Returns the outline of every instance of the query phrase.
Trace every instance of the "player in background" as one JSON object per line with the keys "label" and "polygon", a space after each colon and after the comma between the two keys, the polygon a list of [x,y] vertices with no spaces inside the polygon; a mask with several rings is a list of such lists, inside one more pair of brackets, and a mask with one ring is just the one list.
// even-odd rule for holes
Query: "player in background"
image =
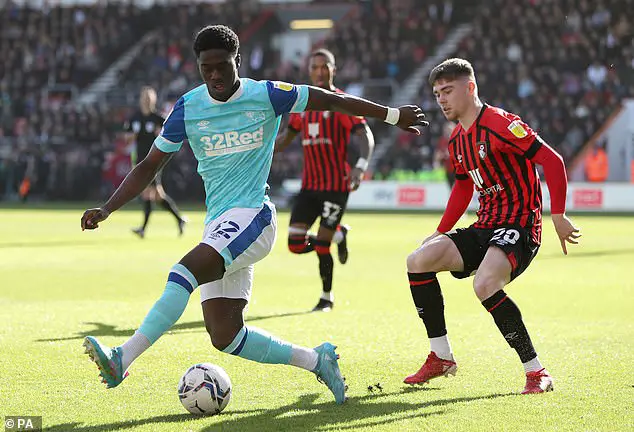
{"label": "player in background", "polygon": [[[152,87],[144,86],[140,92],[139,109],[124,125],[124,129],[127,133],[127,140],[129,144],[135,144],[132,160],[133,165],[144,159],[149,152],[155,139],[159,132],[165,119],[156,112],[157,93]],[[178,225],[179,234],[182,235],[186,221],[181,215],[173,199],[165,193],[161,180],[161,170],[141,194],[141,199],[143,204],[144,220],[142,226],[131,230],[141,238],[144,238],[146,229],[154,203],[158,203],[175,217]]]}
{"label": "player in background", "polygon": [[[304,158],[301,190],[295,200],[291,213],[288,240],[288,247],[292,253],[303,254],[315,251],[318,257],[319,271],[322,282],[322,293],[318,302],[312,311],[330,311],[335,303],[332,291],[333,271],[334,260],[330,252],[331,241],[337,244],[339,262],[344,265],[348,259],[347,236],[349,227],[340,224],[346,208],[349,192],[357,189],[362,181],[374,148],[374,137],[364,118],[337,112],[319,112],[290,113],[286,134],[278,136],[275,151],[283,151],[301,131]],[[342,93],[333,83],[336,70],[334,55],[327,49],[319,49],[312,53],[309,60],[309,72],[312,85],[334,92]],[[360,156],[352,170],[347,160],[347,148],[353,133],[360,147]],[[307,232],[319,216],[321,218],[317,235]]]}
{"label": "player in background", "polygon": [[[493,319],[506,341],[518,354],[526,372],[526,383],[523,393],[539,393],[553,389],[553,380],[538,358],[518,307],[504,291],[504,287],[524,271],[536,255],[541,241],[542,219],[542,199],[540,182],[535,164],[543,167],[551,197],[552,220],[563,250],[567,254],[566,242],[576,244],[580,232],[565,215],[567,183],[565,167],[562,158],[517,116],[480,102],[473,68],[468,61],[461,59],[448,59],[431,70],[429,81],[437,101],[447,120],[459,122],[450,137],[449,152],[456,174],[456,181],[439,226],[407,260],[408,276],[414,303],[430,338],[431,352],[419,371],[404,380],[409,384],[419,384],[442,375],[455,374],[457,369],[447,335],[442,294],[436,273],[449,270],[456,278],[466,278],[475,273],[473,285],[476,295]],[[476,222],[468,228],[452,229],[467,207],[472,197],[474,186],[479,195],[479,208]]]}
{"label": "player in background", "polygon": [[313,349],[283,341],[258,328],[245,325],[243,314],[251,295],[254,264],[270,253],[276,234],[275,208],[268,198],[266,181],[270,171],[275,141],[282,114],[307,110],[347,112],[380,119],[414,133],[421,133],[414,127],[427,125],[421,109],[415,106],[385,107],[366,100],[309,86],[238,78],[240,60],[238,36],[227,26],[215,25],[203,28],[197,35],[193,45],[199,71],[204,83],[182,96],[176,103],[148,155],[136,166],[102,207],[87,210],[81,218],[81,229],[95,229],[112,213],[139,194],[151,181],[160,169],[187,139],[198,162],[198,171],[205,185],[207,213],[202,241],[171,268],[162,295],[151,309],[136,333],[120,346],[108,348],[89,335],[84,342],[87,353],[97,365],[104,382],[110,387],[118,386],[126,376],[129,365],[173,326],[184,311],[194,289],[199,287],[205,324],[213,346],[223,352],[261,363],[288,364],[311,371],[331,390],[337,403],[345,402],[345,385],[339,369],[334,345],[325,343]]}

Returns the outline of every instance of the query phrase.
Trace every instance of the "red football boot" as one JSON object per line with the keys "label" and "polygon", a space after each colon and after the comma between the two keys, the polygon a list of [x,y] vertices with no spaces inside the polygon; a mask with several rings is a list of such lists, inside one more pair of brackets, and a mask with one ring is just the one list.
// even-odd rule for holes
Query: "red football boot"
{"label": "red football boot", "polygon": [[442,376],[448,377],[448,374],[455,375],[457,370],[457,365],[455,361],[442,359],[437,356],[433,351],[428,355],[427,359],[418,372],[405,378],[404,383],[409,384],[423,384],[434,378]]}
{"label": "red football boot", "polygon": [[553,391],[553,379],[545,368],[535,372],[526,372],[526,384],[522,394],[532,394]]}

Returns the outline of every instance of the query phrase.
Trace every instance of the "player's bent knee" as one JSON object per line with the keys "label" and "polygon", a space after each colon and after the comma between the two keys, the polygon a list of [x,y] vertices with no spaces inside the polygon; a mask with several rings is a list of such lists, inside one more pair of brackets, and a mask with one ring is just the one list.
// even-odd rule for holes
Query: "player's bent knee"
{"label": "player's bent knee", "polygon": [[415,273],[424,272],[424,270],[420,270],[423,266],[422,260],[419,256],[421,249],[418,249],[410,254],[407,258],[407,268],[409,273]]}
{"label": "player's bent knee", "polygon": [[212,344],[217,350],[222,351],[230,345],[234,339],[239,330],[218,328],[213,328],[207,325],[207,331],[210,336],[211,342]]}
{"label": "player's bent knee", "polygon": [[422,246],[408,256],[407,261],[407,265],[408,271],[412,273],[433,272],[444,270],[442,263],[443,261],[443,257],[446,251],[446,247],[440,243],[430,243]]}
{"label": "player's bent knee", "polygon": [[486,299],[490,297],[498,291],[504,288],[505,281],[494,275],[490,274],[476,274],[476,277],[474,278],[473,285],[474,291],[476,295],[481,301]]}

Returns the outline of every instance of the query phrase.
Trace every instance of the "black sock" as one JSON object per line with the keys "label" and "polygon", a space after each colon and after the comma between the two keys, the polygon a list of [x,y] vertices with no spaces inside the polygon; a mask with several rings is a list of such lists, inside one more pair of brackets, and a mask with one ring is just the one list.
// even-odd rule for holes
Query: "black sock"
{"label": "black sock", "polygon": [[330,253],[330,242],[319,240],[314,240],[315,250],[317,253],[319,260],[319,269],[324,293],[325,292],[330,292],[332,289],[333,269],[334,263],[332,256]]}
{"label": "black sock", "polygon": [[526,328],[523,322],[520,310],[517,306],[506,294],[502,289],[481,303],[493,317],[497,326],[507,342],[518,354],[522,363],[528,362],[537,356]]}
{"label": "black sock", "polygon": [[143,203],[144,217],[144,221],[142,226],[142,230],[145,230],[148,223],[151,212],[152,212],[153,204],[151,200],[144,200]]}
{"label": "black sock", "polygon": [[163,199],[160,200],[161,205],[164,209],[168,211],[180,222],[182,219],[180,215],[179,211],[174,201],[167,195],[165,195]]}
{"label": "black sock", "polygon": [[288,238],[288,247],[291,252],[298,254],[302,254],[314,251],[314,237],[306,234],[291,234]]}
{"label": "black sock", "polygon": [[419,317],[423,320],[429,338],[433,338],[443,336],[447,334],[444,312],[444,302],[440,286],[435,273],[430,272],[424,273],[408,273],[410,288],[413,300],[418,312]]}

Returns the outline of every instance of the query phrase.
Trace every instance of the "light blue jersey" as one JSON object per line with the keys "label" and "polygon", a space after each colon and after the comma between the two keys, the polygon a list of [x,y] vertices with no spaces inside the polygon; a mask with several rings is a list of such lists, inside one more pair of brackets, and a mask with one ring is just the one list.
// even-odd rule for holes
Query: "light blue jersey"
{"label": "light blue jersey", "polygon": [[232,208],[260,208],[266,200],[267,180],[271,166],[275,140],[283,113],[305,111],[308,99],[308,86],[268,81],[257,81],[242,78],[239,89],[225,102],[217,101],[210,96],[205,84],[193,89],[178,100],[165,122],[161,133],[153,143],[159,150],[169,153],[178,151],[182,147],[183,140],[187,139],[198,162],[198,171],[205,185],[207,214],[205,224]]}

